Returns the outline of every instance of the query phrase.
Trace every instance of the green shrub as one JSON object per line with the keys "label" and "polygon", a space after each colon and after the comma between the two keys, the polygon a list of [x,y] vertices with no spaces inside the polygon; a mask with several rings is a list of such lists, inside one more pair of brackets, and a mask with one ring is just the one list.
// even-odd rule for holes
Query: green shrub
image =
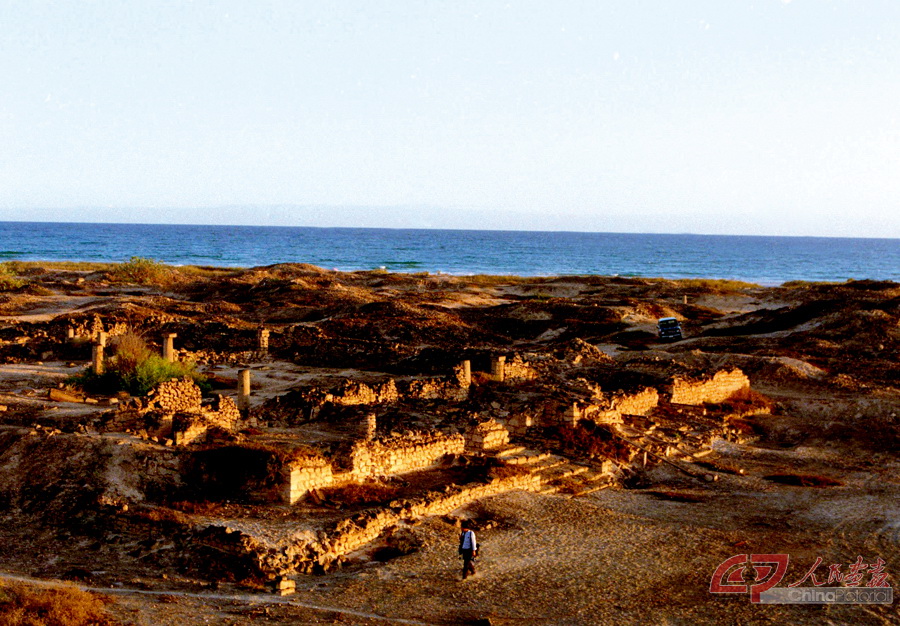
{"label": "green shrub", "polygon": [[188,362],[170,362],[153,353],[141,337],[133,333],[127,333],[114,339],[114,355],[106,362],[104,373],[99,375],[88,369],[70,381],[93,393],[113,394],[119,391],[125,391],[132,395],[143,396],[159,384],[172,379],[190,378],[205,391],[210,391],[210,386],[205,376],[196,371],[195,364]]}
{"label": "green shrub", "polygon": [[0,264],[0,291],[12,290],[21,288],[25,283],[25,281],[19,277],[10,263],[6,262]]}
{"label": "green shrub", "polygon": [[175,280],[177,272],[172,268],[152,259],[134,256],[128,261],[114,267],[110,274],[111,279],[121,282],[162,286],[170,284]]}
{"label": "green shrub", "polygon": [[177,362],[170,362],[157,355],[153,355],[138,364],[132,372],[120,372],[121,389],[133,395],[145,395],[160,383],[174,379],[189,377],[204,390],[208,391],[209,387],[204,376],[197,372],[193,363]]}
{"label": "green shrub", "polygon": [[758,284],[735,280],[723,279],[711,279],[701,278],[699,279],[678,279],[674,281],[679,287],[697,290],[702,293],[707,293],[720,294],[746,290],[744,289],[759,288]]}

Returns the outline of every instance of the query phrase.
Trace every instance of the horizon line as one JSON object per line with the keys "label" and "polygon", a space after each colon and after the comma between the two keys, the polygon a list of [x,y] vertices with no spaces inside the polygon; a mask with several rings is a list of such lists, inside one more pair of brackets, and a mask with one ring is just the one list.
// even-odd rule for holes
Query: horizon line
{"label": "horizon line", "polygon": [[[713,237],[777,238],[786,239],[858,239],[891,241],[900,239],[899,237],[815,235],[793,235],[681,232],[600,231],[555,229],[555,230],[538,229],[488,228],[461,228],[382,226],[336,226],[253,224],[219,224],[175,222],[156,222],[45,220],[38,219],[22,220],[0,219],[0,224],[50,224],[99,225],[187,227],[236,228],[308,229],[325,230],[376,230],[442,232],[463,232],[546,233],[569,234],[608,235],[677,236]],[[214,209],[217,207],[203,207],[207,209]]]}

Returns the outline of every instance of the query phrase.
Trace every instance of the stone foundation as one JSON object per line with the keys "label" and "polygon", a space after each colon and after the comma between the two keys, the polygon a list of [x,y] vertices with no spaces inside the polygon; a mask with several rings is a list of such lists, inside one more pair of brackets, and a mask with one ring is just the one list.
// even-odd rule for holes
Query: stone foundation
{"label": "stone foundation", "polygon": [[272,578],[329,569],[345,555],[378,538],[386,529],[399,523],[425,516],[446,514],[471,502],[517,489],[537,491],[543,485],[539,476],[526,474],[468,485],[449,485],[443,493],[432,492],[416,500],[404,501],[385,509],[364,511],[333,524],[317,533],[302,531],[286,542],[268,543],[262,539],[223,525],[209,526],[197,535],[198,543],[205,547],[240,559],[261,577]]}

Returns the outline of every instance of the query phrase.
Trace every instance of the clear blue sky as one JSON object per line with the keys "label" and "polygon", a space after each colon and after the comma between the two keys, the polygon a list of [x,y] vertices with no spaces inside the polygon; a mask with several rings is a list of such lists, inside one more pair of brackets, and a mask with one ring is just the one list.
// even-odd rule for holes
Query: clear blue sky
{"label": "clear blue sky", "polygon": [[896,0],[777,0],[399,1],[284,2],[250,1],[0,1],[0,219],[311,225],[343,225],[900,237],[900,3]]}

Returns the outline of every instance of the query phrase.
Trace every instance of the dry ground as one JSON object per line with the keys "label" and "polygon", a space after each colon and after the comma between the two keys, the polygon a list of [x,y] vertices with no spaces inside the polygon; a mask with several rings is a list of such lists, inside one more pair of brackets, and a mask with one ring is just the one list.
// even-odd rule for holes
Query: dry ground
{"label": "dry ground", "polygon": [[[146,557],[138,563],[119,554],[120,549],[2,510],[0,566],[6,575],[37,579],[76,578],[72,570],[89,571],[85,585],[110,592],[112,613],[126,624],[379,624],[384,623],[491,624],[900,624],[896,601],[893,606],[765,606],[751,604],[747,596],[714,596],[707,591],[714,567],[731,555],[758,552],[791,554],[786,582],[798,580],[820,555],[826,564],[883,558],[892,584],[900,573],[900,467],[895,436],[900,397],[895,385],[899,288],[891,284],[776,288],[687,288],[671,282],[622,279],[528,279],[417,277],[363,273],[342,275],[301,265],[240,271],[161,289],[118,284],[100,271],[38,274],[44,291],[5,294],[0,305],[10,346],[26,324],[66,324],[69,318],[113,311],[140,323],[147,311],[188,327],[216,321],[244,331],[261,321],[280,320],[335,341],[378,340],[380,345],[435,346],[452,353],[474,343],[492,349],[522,346],[552,350],[556,343],[581,335],[625,363],[738,364],[749,373],[754,386],[778,402],[777,416],[752,418],[760,439],[743,445],[720,442],[704,461],[721,479],[709,484],[657,467],[630,489],[605,490],[581,498],[516,492],[488,499],[442,518],[423,519],[409,528],[423,543],[417,552],[381,562],[373,545],[359,552],[344,570],[298,579],[298,593],[288,599],[175,575]],[[0,405],[32,407],[35,415],[78,419],[96,409],[62,402],[48,410],[39,395],[74,371],[66,360],[41,363],[12,351],[0,370]],[[283,394],[300,381],[373,369],[366,362],[333,363],[313,345],[305,352],[286,348],[254,376],[256,403]],[[460,582],[454,518],[474,518],[483,549],[476,577]],[[651,336],[654,318],[672,313],[683,319],[690,338],[676,344],[658,347]],[[831,479],[833,486],[790,486],[764,478],[778,473]],[[226,381],[236,377],[235,366],[210,370]],[[394,366],[401,367],[407,354],[398,350]],[[615,322],[597,322],[602,310]],[[373,304],[385,317],[373,319]]]}

